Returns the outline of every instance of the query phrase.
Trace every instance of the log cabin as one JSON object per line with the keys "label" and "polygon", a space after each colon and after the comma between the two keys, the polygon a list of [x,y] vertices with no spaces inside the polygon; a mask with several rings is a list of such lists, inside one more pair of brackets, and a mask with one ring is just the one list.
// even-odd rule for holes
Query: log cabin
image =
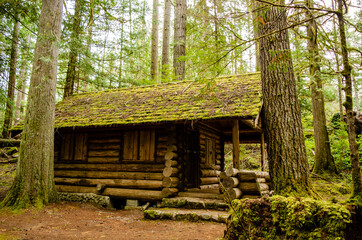
{"label": "log cabin", "polygon": [[56,107],[55,134],[55,179],[57,190],[63,192],[94,193],[120,199],[135,199],[147,201],[158,201],[165,197],[175,196],[192,188],[207,188],[218,183],[217,173],[224,170],[224,144],[228,142],[233,144],[234,167],[238,168],[239,150],[239,143],[261,143],[263,139],[260,116],[262,106],[260,74],[245,74],[217,78],[212,80],[190,81],[126,88],[73,95],[58,103]]}

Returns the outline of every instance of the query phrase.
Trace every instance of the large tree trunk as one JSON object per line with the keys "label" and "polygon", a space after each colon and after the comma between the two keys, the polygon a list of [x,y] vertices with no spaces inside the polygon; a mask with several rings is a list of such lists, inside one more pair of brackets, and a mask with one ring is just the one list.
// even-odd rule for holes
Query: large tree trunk
{"label": "large tree trunk", "polygon": [[43,0],[39,22],[37,42],[35,48],[35,52],[31,79],[25,120],[20,148],[20,152],[16,174],[13,184],[7,195],[1,205],[4,206],[12,206],[15,208],[25,208],[31,205],[38,207],[53,201],[57,200],[57,194],[55,188],[53,173],[54,165],[54,122],[57,62],[61,27],[62,13],[62,0]]}
{"label": "large tree trunk", "polygon": [[28,49],[30,41],[30,35],[28,35],[26,39],[26,46],[24,51],[22,54],[22,62],[20,67],[20,71],[19,78],[17,84],[17,91],[18,91],[16,100],[15,119],[14,123],[16,124],[21,120],[23,119],[24,111],[24,102],[25,98],[26,80],[27,76],[28,60],[29,49]]}
{"label": "large tree trunk", "polygon": [[[16,79],[16,71],[18,54],[19,36],[20,22],[16,20],[14,24],[14,27],[12,37],[12,46],[10,60],[10,68],[8,85],[8,89],[6,105],[5,115],[2,136],[4,138],[9,138],[10,136],[9,131],[10,127],[11,129],[13,116],[14,108],[14,94]],[[19,15],[18,18],[20,17]]]}
{"label": "large tree trunk", "polygon": [[174,72],[176,79],[181,80],[185,79],[185,61],[186,60],[182,59],[186,54],[186,13],[187,9],[186,0],[176,0],[175,12],[174,31],[174,57],[173,62]]}
{"label": "large tree trunk", "polygon": [[151,56],[151,75],[154,82],[157,82],[158,76],[158,24],[158,0],[153,0],[153,6],[152,25],[152,30]]}
{"label": "large tree trunk", "polygon": [[345,101],[343,104],[346,110],[347,118],[348,137],[350,149],[351,158],[352,174],[353,190],[352,197],[357,197],[360,202],[362,202],[362,188],[361,173],[359,159],[358,145],[356,139],[355,122],[355,118],[353,112],[352,82],[351,72],[352,68],[349,62],[347,47],[346,36],[344,24],[343,1],[341,0],[337,0],[338,7],[338,11],[337,15],[338,17],[340,38],[343,63],[344,68],[342,74],[345,79],[345,85],[344,89],[345,93]]}
{"label": "large tree trunk", "polygon": [[[315,161],[313,169],[313,172],[318,174],[326,171],[333,174],[337,172],[333,157],[331,153],[330,144],[326,124],[323,90],[321,75],[320,70],[320,60],[318,47],[317,40],[317,31],[318,33],[317,25],[312,12],[310,9],[307,13],[307,17],[311,18],[312,20],[308,22],[307,26],[308,46],[309,57],[310,67],[310,72],[311,82],[310,84],[312,101],[313,113],[313,121],[315,141]],[[306,0],[306,5],[309,9],[313,7],[313,0]]]}
{"label": "large tree trunk", "polygon": [[[301,120],[300,108],[297,94],[289,43],[288,30],[282,30],[287,26],[287,22],[285,10],[267,5],[260,4],[258,14],[259,24],[258,22],[259,36],[266,35],[260,41],[260,56],[264,111],[264,129],[268,145],[267,146],[270,174],[275,193],[283,195],[296,195],[301,196],[314,195],[309,177],[309,172]],[[275,34],[267,35],[275,31],[278,31]]]}
{"label": "large tree trunk", "polygon": [[75,8],[74,17],[73,21],[72,28],[70,47],[69,59],[66,77],[64,88],[64,91],[63,98],[65,98],[72,95],[74,90],[74,86],[76,78],[76,67],[78,60],[78,54],[80,45],[79,42],[80,28],[81,18],[80,14],[81,10],[81,0],[76,0],[75,3]]}
{"label": "large tree trunk", "polygon": [[87,68],[84,71],[84,81],[82,85],[83,87],[82,91],[87,92],[88,90],[88,85],[90,80],[89,77],[89,72],[91,68],[90,57],[91,59],[91,49],[93,33],[94,15],[94,0],[90,0],[89,3],[90,10],[89,11],[88,30],[87,40],[86,51],[86,58],[87,56],[86,64]]}
{"label": "large tree trunk", "polygon": [[170,44],[170,27],[171,7],[171,0],[165,0],[164,13],[163,32],[162,51],[162,72],[163,78],[166,77],[169,67]]}

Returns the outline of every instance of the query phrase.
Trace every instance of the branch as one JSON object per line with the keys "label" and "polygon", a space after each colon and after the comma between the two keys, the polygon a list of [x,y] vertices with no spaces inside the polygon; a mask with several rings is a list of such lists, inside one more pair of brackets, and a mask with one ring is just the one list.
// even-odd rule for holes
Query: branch
{"label": "branch", "polygon": [[[291,6],[287,5],[279,4],[274,3],[262,0],[255,0],[258,2],[263,3],[277,7],[289,8],[296,9],[305,9],[306,7],[302,5],[296,5],[298,4]],[[308,8],[311,10],[320,11],[330,13],[338,13],[338,11],[330,10],[332,9],[316,8]]]}

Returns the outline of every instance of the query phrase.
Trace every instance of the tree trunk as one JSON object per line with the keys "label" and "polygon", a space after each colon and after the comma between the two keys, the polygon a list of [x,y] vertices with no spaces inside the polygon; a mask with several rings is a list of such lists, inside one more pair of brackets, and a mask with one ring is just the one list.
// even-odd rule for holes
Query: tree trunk
{"label": "tree trunk", "polygon": [[[317,39],[317,25],[312,12],[310,9],[307,13],[307,17],[314,20],[309,21],[307,25],[308,47],[310,67],[310,72],[311,84],[310,82],[313,112],[313,121],[315,141],[315,161],[313,169],[313,173],[319,174],[326,171],[332,174],[338,173],[331,152],[329,139],[326,124],[326,120],[324,102],[323,89],[320,68],[320,60]],[[313,0],[306,0],[306,6],[309,8],[313,8]]]}
{"label": "tree trunk", "polygon": [[292,195],[303,196],[314,195],[309,177],[309,172],[301,120],[300,108],[297,94],[289,43],[288,30],[282,30],[287,26],[287,22],[285,10],[267,5],[260,4],[262,11],[258,11],[258,19],[260,19],[258,24],[259,36],[266,35],[276,31],[278,32],[261,38],[260,43],[260,56],[264,109],[264,125],[267,142],[267,146],[270,174],[275,193],[283,195]]}
{"label": "tree trunk", "polygon": [[88,31],[86,49],[86,55],[87,59],[86,62],[87,69],[84,70],[84,81],[82,85],[83,85],[83,91],[86,92],[88,91],[89,77],[89,72],[91,68],[91,63],[89,63],[91,58],[91,49],[93,33],[94,15],[94,0],[90,0],[89,3],[90,7],[88,25]]}
{"label": "tree trunk", "polygon": [[356,138],[355,124],[355,118],[353,112],[352,84],[352,80],[351,75],[352,68],[349,62],[347,47],[346,36],[344,24],[343,4],[343,0],[337,0],[338,8],[338,13],[337,13],[339,25],[339,31],[341,44],[341,48],[344,70],[343,68],[342,74],[345,79],[345,86],[344,88],[346,101],[343,104],[345,108],[347,117],[348,138],[349,142],[351,158],[353,188],[352,197],[356,197],[362,203],[362,189],[361,172],[360,168],[358,146]]}
{"label": "tree trunk", "polygon": [[73,22],[72,27],[71,39],[70,44],[70,50],[69,59],[66,77],[64,89],[63,99],[67,97],[72,95],[74,91],[74,86],[76,78],[76,67],[78,60],[78,54],[80,45],[79,42],[79,37],[81,29],[80,28],[81,18],[80,14],[81,10],[81,0],[76,0],[75,3],[75,9]]}
{"label": "tree trunk", "polygon": [[41,14],[39,21],[37,42],[35,48],[35,52],[27,106],[17,169],[15,178],[13,184],[4,200],[1,204],[3,206],[12,206],[15,208],[25,208],[31,205],[38,207],[57,200],[57,194],[55,188],[53,172],[54,166],[54,122],[56,83],[58,49],[60,37],[62,14],[62,0],[42,0]]}
{"label": "tree trunk", "polygon": [[[14,24],[14,26],[12,38],[12,46],[10,60],[10,68],[8,85],[8,89],[6,105],[5,115],[2,136],[4,138],[9,138],[10,136],[9,129],[10,129],[12,125],[14,106],[14,95],[16,79],[16,71],[18,54],[19,36],[20,22],[16,20]],[[18,14],[18,20],[20,16]]]}
{"label": "tree trunk", "polygon": [[151,40],[152,38],[151,49],[151,75],[154,82],[157,82],[158,78],[158,30],[158,4],[158,0],[153,0],[153,5],[152,24],[152,35]]}
{"label": "tree trunk", "polygon": [[171,7],[171,0],[165,0],[164,14],[163,31],[162,51],[162,73],[164,79],[168,73],[169,65],[170,43],[170,27]]}
{"label": "tree trunk", "polygon": [[15,119],[14,123],[16,124],[21,120],[23,119],[24,111],[24,105],[23,101],[25,100],[25,96],[26,82],[27,75],[28,59],[29,49],[28,49],[30,41],[30,35],[28,35],[26,39],[26,48],[23,53],[21,66],[20,68],[20,72],[19,79],[17,85],[17,90],[18,92],[16,100]]}
{"label": "tree trunk", "polygon": [[175,14],[174,29],[174,60],[173,58],[174,73],[177,80],[183,80],[185,77],[185,59],[181,59],[186,56],[186,13],[187,9],[186,0],[176,0]]}

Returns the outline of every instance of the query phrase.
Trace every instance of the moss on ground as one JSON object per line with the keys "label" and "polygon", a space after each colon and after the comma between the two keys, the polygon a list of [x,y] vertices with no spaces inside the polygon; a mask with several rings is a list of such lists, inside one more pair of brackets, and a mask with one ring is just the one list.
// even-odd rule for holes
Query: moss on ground
{"label": "moss on ground", "polygon": [[300,198],[276,196],[266,199],[266,198],[251,200],[234,200],[232,204],[234,210],[228,220],[227,227],[224,238],[229,240],[240,239],[346,239],[346,235],[352,223],[351,213],[348,209],[349,206],[308,198]]}

